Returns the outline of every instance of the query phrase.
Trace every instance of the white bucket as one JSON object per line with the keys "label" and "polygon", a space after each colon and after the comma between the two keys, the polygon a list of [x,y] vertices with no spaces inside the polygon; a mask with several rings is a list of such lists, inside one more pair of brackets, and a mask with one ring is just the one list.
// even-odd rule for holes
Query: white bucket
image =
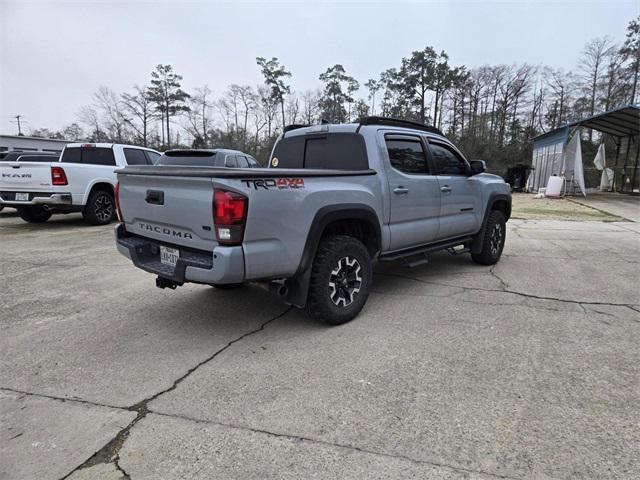
{"label": "white bucket", "polygon": [[562,190],[564,182],[564,177],[555,176],[551,176],[548,181],[548,183],[545,192],[545,197],[560,197]]}

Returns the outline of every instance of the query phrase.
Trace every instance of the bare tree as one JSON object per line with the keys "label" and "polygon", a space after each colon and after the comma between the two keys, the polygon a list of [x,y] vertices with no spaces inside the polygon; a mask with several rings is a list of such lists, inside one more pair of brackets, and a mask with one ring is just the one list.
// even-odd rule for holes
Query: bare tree
{"label": "bare tree", "polygon": [[105,86],[100,86],[97,92],[93,94],[94,105],[102,115],[106,128],[109,133],[109,137],[118,143],[124,143],[127,136],[126,128],[129,122],[124,110],[123,104],[117,94],[109,88]]}
{"label": "bare tree", "polygon": [[318,90],[308,90],[301,93],[302,107],[302,119],[303,123],[309,124],[313,124],[318,120],[318,116],[320,109],[319,103],[321,96],[321,92]]}
{"label": "bare tree", "polygon": [[[606,65],[607,57],[613,52],[613,45],[609,37],[605,37],[593,39],[586,44],[579,62],[579,69],[582,73],[582,78],[585,83],[584,88],[586,94],[589,99],[589,115],[593,116],[595,112],[596,103],[599,85]],[[592,141],[592,130],[589,130],[589,141]]]}
{"label": "bare tree", "polygon": [[193,137],[193,146],[197,148],[206,148],[210,146],[209,137],[209,132],[213,125],[213,121],[211,115],[211,111],[214,105],[210,98],[212,92],[206,84],[204,87],[196,89],[194,94],[188,100],[188,109],[185,113],[185,119],[186,121],[185,128],[189,134]]}
{"label": "bare tree", "polygon": [[121,96],[121,101],[125,111],[129,116],[125,117],[125,121],[135,132],[139,140],[142,142],[143,146],[147,147],[149,143],[148,139],[150,124],[158,118],[154,106],[148,96],[148,87],[142,86],[134,86],[135,94],[123,93]]}
{"label": "bare tree", "polygon": [[103,131],[99,113],[96,108],[90,105],[86,105],[81,108],[78,114],[78,117],[81,123],[88,127],[89,131],[89,140],[97,141],[110,140],[104,131]]}

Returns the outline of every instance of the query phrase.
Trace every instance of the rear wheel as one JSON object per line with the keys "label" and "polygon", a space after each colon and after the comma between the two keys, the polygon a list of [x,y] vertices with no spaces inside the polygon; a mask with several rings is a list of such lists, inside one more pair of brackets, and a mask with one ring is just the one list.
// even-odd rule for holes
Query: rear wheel
{"label": "rear wheel", "polygon": [[336,325],[345,323],[353,319],[362,309],[367,300],[372,279],[372,268],[370,256],[365,246],[356,238],[345,235],[332,235],[322,240],[315,257],[312,268],[307,307],[309,314],[328,323]]}
{"label": "rear wheel", "polygon": [[482,265],[492,265],[498,262],[501,256],[504,247],[506,236],[506,222],[504,214],[500,211],[494,210],[490,212],[484,232],[483,245],[481,252],[475,254],[471,254],[473,261]]}
{"label": "rear wheel", "polygon": [[88,201],[82,212],[84,218],[89,224],[96,225],[105,225],[113,221],[115,214],[115,204],[113,195],[109,192],[104,190],[97,190],[91,193]]}
{"label": "rear wheel", "polygon": [[29,223],[42,223],[47,221],[51,217],[52,213],[46,210],[40,206],[35,206],[31,207],[22,207],[18,208],[18,215],[25,221]]}

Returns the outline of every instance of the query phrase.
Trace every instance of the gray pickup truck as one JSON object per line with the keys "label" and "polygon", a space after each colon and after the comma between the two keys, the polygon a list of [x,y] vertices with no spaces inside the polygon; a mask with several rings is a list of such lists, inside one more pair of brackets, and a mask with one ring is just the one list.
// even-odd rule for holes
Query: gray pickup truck
{"label": "gray pickup truck", "polygon": [[[307,309],[310,314],[334,325],[352,320],[364,306],[371,287],[373,261],[400,260],[411,266],[426,262],[428,253],[444,249],[453,254],[469,253],[475,262],[485,265],[496,264],[502,253],[511,206],[510,188],[500,177],[484,173],[484,161],[467,161],[460,151],[436,129],[418,123],[371,116],[357,124],[288,126],[275,145],[267,168],[232,169],[189,166],[130,166],[118,171],[116,240],[118,250],[140,268],[156,275],[156,286],[174,288],[190,281],[229,289],[249,281],[265,283],[288,304]],[[189,151],[188,156],[211,155],[208,151]]]}

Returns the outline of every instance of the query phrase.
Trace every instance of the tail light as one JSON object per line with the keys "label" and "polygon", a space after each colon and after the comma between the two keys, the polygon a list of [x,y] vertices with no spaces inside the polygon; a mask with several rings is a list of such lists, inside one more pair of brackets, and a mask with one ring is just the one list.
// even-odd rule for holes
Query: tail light
{"label": "tail light", "polygon": [[58,166],[52,166],[51,171],[52,185],[57,186],[61,186],[68,185],[67,177],[63,168]]}
{"label": "tail light", "polygon": [[214,226],[218,243],[226,245],[238,245],[242,244],[247,214],[248,200],[245,196],[238,193],[219,189],[215,189],[213,199],[213,208]]}
{"label": "tail light", "polygon": [[114,191],[114,198],[118,222],[122,223],[123,221],[123,216],[120,208],[120,204],[119,197],[120,187],[119,182],[117,182]]}

